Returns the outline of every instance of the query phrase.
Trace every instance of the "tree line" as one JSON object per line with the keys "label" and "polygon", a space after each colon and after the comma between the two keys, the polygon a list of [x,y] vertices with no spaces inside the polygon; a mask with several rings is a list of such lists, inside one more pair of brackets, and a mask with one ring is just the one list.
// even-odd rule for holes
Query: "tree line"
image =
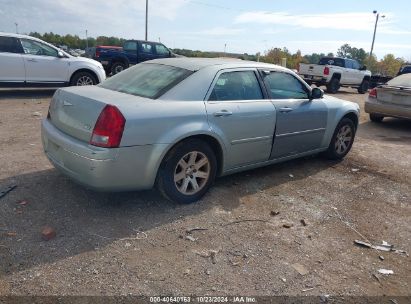
{"label": "tree line", "polygon": [[[369,53],[362,48],[353,47],[348,44],[344,44],[338,50],[336,54],[330,53],[315,53],[303,55],[300,50],[294,53],[290,52],[286,47],[281,48],[275,47],[264,52],[264,54],[245,54],[215,52],[174,48],[173,50],[174,53],[188,57],[207,57],[211,58],[218,57],[231,57],[245,60],[258,61],[276,64],[281,64],[283,58],[286,58],[286,64],[289,69],[298,69],[299,63],[309,63],[316,64],[323,57],[328,56],[332,57],[335,56],[349,58],[357,60],[361,65],[365,65],[374,74],[378,74],[390,76],[395,76],[402,64],[406,62],[403,58],[396,57],[394,54],[386,54],[383,58],[379,59],[374,55],[370,58]],[[32,32],[29,35],[43,40],[57,46],[65,45],[73,49],[85,49],[86,46],[91,47],[98,45],[107,45],[122,46],[126,39],[115,37],[99,36],[95,38],[91,37],[87,38],[81,38],[77,35],[60,35],[52,32],[41,34],[37,32]]]}

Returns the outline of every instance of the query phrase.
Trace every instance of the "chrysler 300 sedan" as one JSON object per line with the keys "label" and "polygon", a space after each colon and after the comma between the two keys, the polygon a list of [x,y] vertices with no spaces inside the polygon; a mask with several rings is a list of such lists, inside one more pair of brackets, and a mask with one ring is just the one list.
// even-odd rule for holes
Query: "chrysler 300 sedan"
{"label": "chrysler 300 sedan", "polygon": [[278,66],[261,63],[227,59],[205,59],[173,58],[148,61],[124,71],[97,86],[64,88],[57,91],[52,99],[47,118],[42,121],[42,137],[45,153],[56,168],[76,181],[90,188],[105,191],[122,191],[148,189],[156,185],[168,199],[178,202],[189,203],[200,199],[211,186],[216,177],[321,152],[334,159],[342,159],[349,151],[353,143],[358,123],[359,107],[353,103],[324,95],[320,89],[310,87],[294,72]]}

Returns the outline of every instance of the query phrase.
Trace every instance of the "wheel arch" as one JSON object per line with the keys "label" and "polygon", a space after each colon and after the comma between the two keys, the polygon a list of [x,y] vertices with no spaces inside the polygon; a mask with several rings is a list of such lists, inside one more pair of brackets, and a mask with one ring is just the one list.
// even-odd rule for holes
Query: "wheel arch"
{"label": "wheel arch", "polygon": [[200,139],[208,144],[215,154],[217,162],[217,176],[220,176],[222,174],[224,166],[224,153],[223,144],[216,137],[209,134],[201,133],[197,134],[193,134],[183,138],[179,139],[174,143],[167,148],[160,162],[159,166],[157,170],[157,175],[167,157],[174,148],[178,145],[185,141],[192,139]]}
{"label": "wheel arch", "polygon": [[339,73],[334,73],[331,78],[332,79],[338,79],[340,82],[341,78],[341,74]]}
{"label": "wheel arch", "polygon": [[352,112],[349,112],[343,115],[339,121],[340,121],[345,118],[351,119],[354,123],[356,129],[358,129],[359,120],[358,115],[354,112],[350,111]]}

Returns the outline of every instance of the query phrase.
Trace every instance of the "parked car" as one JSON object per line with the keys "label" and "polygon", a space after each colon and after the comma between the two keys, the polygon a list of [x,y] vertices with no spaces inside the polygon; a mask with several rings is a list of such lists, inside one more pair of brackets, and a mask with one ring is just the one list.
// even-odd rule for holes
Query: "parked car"
{"label": "parked car", "polygon": [[411,64],[405,64],[401,66],[399,71],[397,75],[398,76],[404,74],[411,73]]}
{"label": "parked car", "polygon": [[160,58],[176,57],[167,47],[160,43],[154,42],[135,40],[129,40],[124,42],[122,50],[113,50],[101,51],[95,59],[101,62],[105,69],[107,74],[111,73],[113,75],[117,74],[132,65],[149,60]]}
{"label": "parked car", "polygon": [[371,90],[365,104],[365,112],[369,114],[371,121],[377,122],[381,122],[384,117],[391,117],[411,119],[411,73],[407,73],[396,77],[389,81],[384,85],[378,87]]}
{"label": "parked car", "polygon": [[91,85],[99,83],[105,79],[106,75],[101,63],[90,59],[79,57],[74,57],[50,44],[36,38],[24,35],[4,33],[0,33],[0,85],[5,86],[10,86],[14,85],[23,86],[36,86],[40,85],[55,86],[70,85],[74,86]]}
{"label": "parked car", "polygon": [[67,176],[88,187],[104,191],[116,191],[148,189],[156,185],[167,198],[177,202],[190,203],[200,199],[210,187],[216,177],[322,152],[332,159],[341,159],[349,152],[353,143],[358,123],[359,108],[357,104],[332,97],[324,96],[321,89],[308,86],[297,74],[285,68],[269,64],[226,59],[171,58],[151,61],[137,65],[114,76],[97,86],[59,89],[52,98],[47,119],[42,120],[42,139],[45,153],[53,165]]}
{"label": "parked car", "polygon": [[356,60],[346,58],[330,57],[322,57],[318,64],[300,64],[299,69],[299,74],[310,84],[315,84],[319,86],[325,85],[328,93],[336,93],[341,86],[357,87],[359,93],[363,94],[367,92],[370,84],[371,72],[367,70],[365,66],[361,66]]}

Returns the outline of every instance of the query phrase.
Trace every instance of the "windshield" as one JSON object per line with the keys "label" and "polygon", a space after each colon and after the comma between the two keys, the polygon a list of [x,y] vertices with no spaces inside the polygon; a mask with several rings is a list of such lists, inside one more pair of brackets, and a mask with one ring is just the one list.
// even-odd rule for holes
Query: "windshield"
{"label": "windshield", "polygon": [[111,90],[134,95],[155,99],[162,95],[177,84],[190,75],[192,71],[167,65],[143,63],[144,64],[139,64],[120,73],[108,79],[99,85],[102,87]]}
{"label": "windshield", "polygon": [[410,87],[411,89],[411,74],[404,74],[399,76],[398,76],[387,82],[387,85],[391,86],[400,87]]}
{"label": "windshield", "polygon": [[344,60],[340,58],[339,58],[323,57],[325,58],[321,58],[318,64],[321,65],[333,65],[335,66],[344,67]]}

